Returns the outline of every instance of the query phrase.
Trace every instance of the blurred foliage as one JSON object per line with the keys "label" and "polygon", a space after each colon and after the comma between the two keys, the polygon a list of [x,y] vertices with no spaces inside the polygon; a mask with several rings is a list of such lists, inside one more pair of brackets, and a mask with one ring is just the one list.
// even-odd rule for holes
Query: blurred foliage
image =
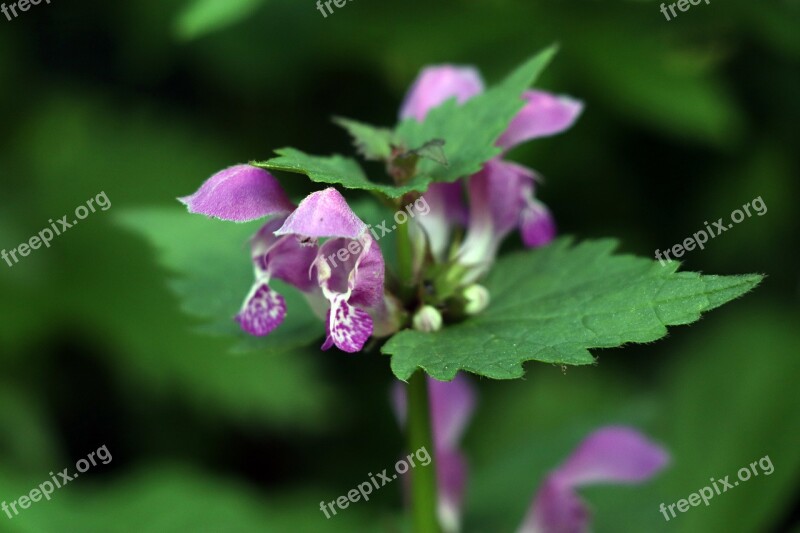
{"label": "blurred foliage", "polygon": [[[9,22],[0,17],[0,248],[9,250],[104,190],[113,208],[99,211],[11,268],[0,262],[0,502],[13,500],[104,443],[115,458],[12,520],[0,517],[0,530],[30,532],[402,530],[400,484],[326,521],[318,507],[360,483],[369,472],[392,465],[403,445],[386,400],[392,378],[386,356],[319,353],[317,340],[306,350],[229,353],[230,341],[198,334],[199,319],[185,315],[168,289],[173,259],[181,255],[182,222],[136,216],[153,207],[171,207],[213,172],[233,163],[270,157],[274,148],[293,145],[311,153],[351,152],[349,138],[329,120],[335,114],[382,126],[394,124],[403,93],[422,65],[444,62],[475,63],[493,84],[531,53],[555,41],[562,49],[539,86],[578,97],[587,103],[585,115],[570,133],[515,150],[510,157],[535,168],[547,178],[537,194],[554,210],[562,232],[585,238],[617,236],[625,251],[645,255],[670,246],[760,195],[770,210],[762,217],[754,217],[685,256],[684,269],[727,274],[762,272],[769,276],[756,293],[658,344],[599,352],[599,366],[562,371],[557,367],[529,363],[527,381],[479,383],[481,402],[466,443],[472,471],[465,521],[468,531],[507,531],[517,526],[542,476],[596,425],[625,422],[646,430],[673,451],[673,468],[644,487],[593,487],[583,493],[596,512],[596,531],[796,531],[798,414],[793,385],[798,373],[798,223],[793,201],[800,196],[796,125],[800,120],[800,5],[794,0],[701,4],[667,23],[655,2],[486,0],[382,2],[359,0],[323,19],[312,0],[228,1],[145,0],[118,4],[90,0],[76,4],[44,3]],[[657,505],[675,501],[765,455],[770,456],[776,469],[666,523]],[[250,283],[245,242],[227,245],[241,277],[242,295],[209,294],[208,303],[243,297]],[[156,252],[128,229],[146,224],[164,239]],[[306,180],[284,176],[294,196],[307,192]]]}

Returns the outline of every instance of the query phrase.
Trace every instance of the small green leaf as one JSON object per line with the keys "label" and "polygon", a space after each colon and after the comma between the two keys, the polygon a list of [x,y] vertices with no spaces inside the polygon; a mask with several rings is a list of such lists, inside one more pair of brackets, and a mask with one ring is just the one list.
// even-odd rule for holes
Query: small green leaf
{"label": "small green leaf", "polygon": [[305,174],[313,181],[320,183],[341,185],[346,188],[381,192],[390,197],[399,197],[411,191],[425,191],[430,180],[416,180],[414,184],[399,186],[371,182],[355,160],[338,155],[328,156],[313,156],[292,148],[283,148],[275,151],[279,156],[263,162],[251,162],[250,164],[261,168]]}
{"label": "small green leaf", "polygon": [[409,152],[415,154],[419,157],[428,159],[440,165],[447,166],[449,165],[444,149],[445,141],[441,139],[435,139],[425,143],[420,147]]}
{"label": "small green leaf", "polygon": [[761,281],[761,275],[727,276],[706,276],[691,272],[676,272],[679,263],[660,264],[651,260],[625,255],[611,255],[617,243],[612,240],[591,241],[572,246],[570,239],[561,239],[539,250],[514,254],[499,261],[486,281],[493,302],[482,315],[432,334],[408,330],[398,333],[383,346],[383,352],[392,355],[391,366],[398,379],[407,380],[418,367],[437,379],[449,381],[460,369],[498,380],[523,377],[523,363],[530,360],[569,365],[591,364],[595,361],[587,349],[616,347],[630,342],[647,343],[666,336],[668,325],[688,324],[699,319],[701,314],[749,291]]}
{"label": "small green leaf", "polygon": [[389,159],[394,141],[394,134],[390,129],[376,127],[353,120],[339,117],[335,117],[333,121],[338,125],[346,129],[352,137],[358,153],[368,160],[373,160],[384,161]]}
{"label": "small green leaf", "polygon": [[176,31],[179,37],[186,40],[194,39],[240,21],[249,15],[266,0],[192,0],[180,14],[176,24]]}
{"label": "small green leaf", "polygon": [[396,135],[403,145],[411,147],[423,146],[432,139],[442,139],[446,141],[445,151],[449,160],[449,166],[443,166],[432,161],[421,162],[418,175],[414,181],[422,181],[424,176],[436,181],[451,182],[478,172],[483,164],[499,154],[500,150],[495,144],[524,103],[520,96],[531,86],[556,53],[556,47],[551,47],[536,55],[518,68],[501,83],[461,105],[457,104],[455,99],[451,99],[429,112],[422,124],[414,119],[407,119],[399,125]]}

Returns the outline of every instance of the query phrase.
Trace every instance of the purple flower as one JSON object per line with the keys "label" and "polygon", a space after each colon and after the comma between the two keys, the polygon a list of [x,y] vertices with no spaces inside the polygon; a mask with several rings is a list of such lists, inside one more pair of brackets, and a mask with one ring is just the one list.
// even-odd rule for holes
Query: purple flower
{"label": "purple flower", "polygon": [[[334,345],[346,352],[359,352],[375,328],[371,313],[378,317],[383,334],[392,328],[385,325],[392,320],[384,298],[384,264],[381,252],[364,223],[353,213],[340,193],[332,188],[310,194],[296,208],[288,199],[275,178],[264,170],[247,165],[237,165],[216,174],[207,180],[194,195],[179,199],[193,212],[239,222],[272,216],[250,242],[256,280],[236,317],[243,330],[255,336],[267,335],[281,324],[286,314],[285,299],[268,285],[272,278],[280,279],[304,292],[313,304],[321,299],[327,300],[325,350]],[[327,239],[321,246],[318,239]]]}
{"label": "purple flower", "polygon": [[[443,528],[447,531],[456,531],[460,529],[460,521],[468,471],[465,457],[460,449],[460,441],[475,408],[475,393],[468,379],[462,374],[458,374],[452,382],[442,382],[427,378],[434,449],[434,465],[436,472],[438,491],[438,516]],[[393,389],[393,406],[400,425],[404,427],[407,415],[407,399],[405,386],[398,382]]]}
{"label": "purple flower", "polygon": [[635,430],[624,427],[607,427],[596,431],[586,438],[564,463],[548,475],[535,497],[527,516],[519,530],[520,533],[584,533],[589,531],[590,512],[576,492],[577,488],[587,485],[605,483],[632,484],[646,481],[665,467],[670,458],[664,449],[648,440]]}
{"label": "purple flower", "polygon": [[[503,239],[514,229],[520,229],[525,247],[543,246],[554,238],[556,231],[554,220],[545,205],[534,198],[536,174],[528,168],[504,161],[502,156],[486,163],[481,171],[469,178],[467,190],[470,201],[469,214],[466,218],[459,184],[433,184],[424,196],[431,206],[431,215],[417,221],[426,236],[432,256],[440,260],[446,252],[452,226],[467,220],[467,235],[456,255],[458,262],[471,268],[463,282],[470,282],[482,276],[489,268]],[[496,143],[505,152],[525,141],[556,134],[570,128],[584,108],[580,101],[539,91],[526,91],[522,96],[526,103]],[[444,65],[424,69],[409,91],[401,111],[401,118],[413,117],[421,121],[430,109],[455,96],[459,104],[482,92],[483,84],[475,69]]]}
{"label": "purple flower", "polygon": [[[324,238],[329,238],[319,249],[312,265],[316,271],[318,285],[330,305],[326,321],[327,338],[322,348],[326,350],[335,345],[341,350],[353,353],[361,350],[373,331],[373,321],[367,310],[380,310],[384,304],[384,261],[376,240],[367,232],[368,227],[352,212],[343,196],[334,187],[310,194],[286,220],[281,228],[276,231],[276,235],[294,235],[303,242]],[[347,254],[338,254],[343,249]]]}

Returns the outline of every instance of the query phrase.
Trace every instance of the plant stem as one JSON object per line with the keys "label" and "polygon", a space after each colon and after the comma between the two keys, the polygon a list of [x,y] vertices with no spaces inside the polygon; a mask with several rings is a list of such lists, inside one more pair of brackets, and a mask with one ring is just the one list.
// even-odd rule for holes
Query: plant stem
{"label": "plant stem", "polygon": [[408,293],[413,273],[413,266],[412,247],[409,232],[409,222],[399,225],[398,229],[397,242],[398,266],[398,274],[401,286],[400,290],[403,297]]}
{"label": "plant stem", "polygon": [[416,371],[409,380],[408,391],[408,418],[407,422],[409,449],[409,453],[414,453],[418,450],[423,448],[434,458],[433,462],[426,466],[419,465],[409,472],[411,479],[411,508],[413,528],[414,533],[439,533],[440,529],[436,513],[437,495],[435,452],[433,446],[427,378],[424,372]]}

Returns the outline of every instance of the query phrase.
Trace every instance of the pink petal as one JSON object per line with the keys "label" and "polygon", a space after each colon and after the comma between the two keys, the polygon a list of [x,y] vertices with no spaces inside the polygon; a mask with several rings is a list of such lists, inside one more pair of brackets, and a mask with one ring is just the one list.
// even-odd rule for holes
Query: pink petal
{"label": "pink petal", "polygon": [[459,262],[474,268],[466,281],[473,281],[487,271],[493,260],[502,241],[519,223],[521,214],[526,204],[526,192],[530,190],[533,179],[533,173],[524,167],[498,159],[494,159],[486,163],[481,171],[469,178],[468,185],[470,205],[470,218],[467,234],[459,252]]}
{"label": "pink petal", "polygon": [[[458,373],[452,382],[442,382],[427,377],[434,444],[436,448],[443,448],[454,449],[458,446],[464,431],[472,416],[476,402],[476,395],[474,389],[469,380],[464,374]],[[407,404],[406,385],[400,382],[396,382],[391,392],[392,407],[401,427],[405,426],[407,413]]]}
{"label": "pink petal", "polygon": [[582,111],[583,103],[577,100],[562,96],[556,96],[546,92],[538,91],[526,91],[522,97],[527,103],[512,121],[508,128],[497,142],[498,146],[509,149],[523,142],[533,139],[557,134],[572,126]]}
{"label": "pink petal", "polygon": [[377,242],[371,235],[367,234],[360,241],[364,249],[355,266],[355,274],[348,286],[353,291],[347,302],[365,308],[374,308],[383,304],[384,296],[384,288],[385,266],[382,254]]}
{"label": "pink petal", "polygon": [[343,294],[333,304],[328,319],[328,337],[323,345],[322,349],[327,349],[334,345],[341,350],[350,353],[355,353],[360,351],[372,333],[373,329],[372,319],[366,312],[348,304]]}
{"label": "pink petal", "polygon": [[540,487],[535,500],[523,524],[517,533],[588,533],[591,516],[588,508],[572,488],[560,484],[550,475]]}
{"label": "pink petal", "polygon": [[311,268],[317,256],[318,246],[301,243],[296,235],[275,236],[274,232],[283,224],[283,218],[276,218],[266,223],[251,241],[252,256],[258,270],[269,277],[280,279],[290,284],[304,292],[310,292],[318,287],[316,280],[312,276]]}
{"label": "pink petal", "polygon": [[289,216],[281,228],[274,233],[278,235],[294,234],[309,238],[341,237],[355,239],[359,237],[366,231],[367,227],[353,212],[349,207],[344,197],[333,187],[324,190],[315,192],[306,197],[295,210]]}
{"label": "pink petal", "polygon": [[376,308],[382,306],[384,297],[384,286],[385,264],[380,248],[374,238],[367,233],[359,239],[336,238],[328,240],[321,246],[317,261],[319,285],[330,294],[349,294],[348,300],[350,304],[365,308]]}
{"label": "pink petal", "polygon": [[428,383],[434,439],[437,448],[453,448],[457,447],[475,409],[476,397],[474,390],[469,380],[463,373],[459,373],[451,382],[443,382],[428,378]]}
{"label": "pink petal", "polygon": [[622,427],[607,427],[597,431],[584,440],[566,462],[547,477],[537,494],[527,516],[520,529],[520,533],[584,533],[589,531],[590,513],[575,491],[576,487],[597,483],[638,483],[647,480],[665,467],[669,459],[667,452],[633,429]]}
{"label": "pink petal", "polygon": [[439,261],[444,261],[452,228],[456,225],[466,225],[468,217],[466,208],[462,199],[463,185],[459,182],[453,183],[432,183],[421,199],[428,204],[428,214],[415,218],[415,222],[422,228],[432,254]]}
{"label": "pink petal", "polygon": [[557,471],[560,478],[568,485],[577,486],[600,482],[631,483],[641,482],[651,477],[666,466],[669,456],[663,448],[651,442],[638,432],[627,427],[608,427],[599,430],[589,436]]}
{"label": "pink petal", "polygon": [[202,214],[229,221],[242,222],[250,221],[270,215],[290,212],[294,207],[275,178],[265,170],[248,165],[243,164],[230,167],[217,173],[203,183],[195,194],[178,199],[188,207],[189,212]]}
{"label": "pink petal", "polygon": [[435,452],[434,464],[436,468],[438,495],[437,510],[440,521],[445,527],[445,531],[460,531],[461,518],[468,473],[467,463],[462,453],[456,450],[440,449]]}
{"label": "pink petal", "polygon": [[269,288],[266,282],[257,281],[247,298],[240,312],[236,318],[243,330],[255,336],[264,336],[268,334],[281,324],[285,317],[286,307],[285,300],[281,295]]}
{"label": "pink petal", "polygon": [[449,65],[428,67],[423,69],[408,92],[401,108],[400,115],[401,119],[413,117],[421,122],[429,110],[443,103],[454,96],[459,104],[464,102],[482,92],[484,87],[483,82],[478,71],[471,67],[460,67]]}
{"label": "pink petal", "polygon": [[547,207],[537,200],[532,200],[522,212],[520,221],[522,238],[524,245],[530,248],[544,246],[553,240],[557,232],[555,222],[552,215]]}

